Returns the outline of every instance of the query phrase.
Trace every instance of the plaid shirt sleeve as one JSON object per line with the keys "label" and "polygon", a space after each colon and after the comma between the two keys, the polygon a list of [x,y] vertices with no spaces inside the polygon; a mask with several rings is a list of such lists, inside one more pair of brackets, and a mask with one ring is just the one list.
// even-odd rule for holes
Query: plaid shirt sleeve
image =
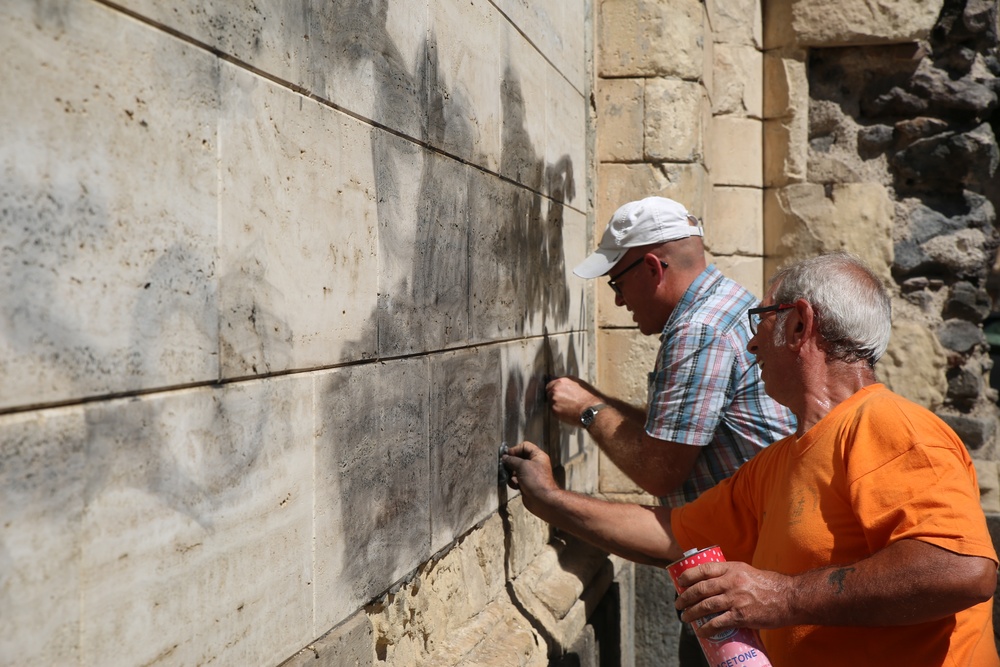
{"label": "plaid shirt sleeve", "polygon": [[725,337],[703,323],[688,323],[678,326],[662,343],[655,371],[649,374],[648,391],[649,405],[645,429],[648,434],[658,439],[699,446],[708,445],[713,439],[724,409],[732,401],[732,386],[733,368],[737,361],[736,352]]}

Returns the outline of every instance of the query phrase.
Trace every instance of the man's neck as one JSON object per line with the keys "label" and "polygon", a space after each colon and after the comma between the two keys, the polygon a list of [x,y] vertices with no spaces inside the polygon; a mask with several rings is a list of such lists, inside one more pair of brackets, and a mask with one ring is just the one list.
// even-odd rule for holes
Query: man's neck
{"label": "man's neck", "polygon": [[804,379],[804,388],[800,410],[800,414],[796,414],[798,424],[796,436],[800,437],[838,405],[865,387],[878,382],[873,370],[866,361],[848,362],[830,361],[810,369]]}

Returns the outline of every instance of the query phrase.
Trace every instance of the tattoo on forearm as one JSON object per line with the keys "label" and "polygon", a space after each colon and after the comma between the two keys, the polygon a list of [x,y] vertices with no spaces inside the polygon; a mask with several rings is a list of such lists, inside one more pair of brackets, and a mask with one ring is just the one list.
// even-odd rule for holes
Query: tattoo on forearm
{"label": "tattoo on forearm", "polygon": [[848,574],[856,569],[852,567],[844,567],[833,571],[828,577],[828,581],[835,590],[835,593],[840,594],[844,592],[844,582]]}

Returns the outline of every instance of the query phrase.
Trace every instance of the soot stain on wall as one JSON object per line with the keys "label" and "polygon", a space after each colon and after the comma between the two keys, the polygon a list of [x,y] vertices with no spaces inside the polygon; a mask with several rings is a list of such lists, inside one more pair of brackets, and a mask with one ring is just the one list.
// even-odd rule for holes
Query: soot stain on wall
{"label": "soot stain on wall", "polygon": [[[320,388],[319,406],[334,406],[344,417],[319,416],[326,424],[316,463],[337,482],[340,512],[323,531],[339,525],[344,581],[352,581],[355,594],[376,595],[394,582],[380,579],[413,568],[429,555],[428,522],[441,540],[462,532],[496,493],[496,453],[500,440],[529,437],[549,448],[551,435],[543,381],[557,370],[579,372],[575,355],[557,367],[547,343],[528,360],[528,368],[510,368],[503,379],[496,348],[431,359],[431,369],[395,379],[391,370],[368,377],[363,367],[344,369]],[[570,157],[548,164],[537,154],[524,127],[524,99],[504,99],[504,154],[516,156],[528,188],[513,185],[375,127],[371,133],[375,168],[381,280],[379,306],[369,320],[377,324],[380,356],[427,352],[472,341],[480,343],[498,339],[471,325],[471,283],[479,276],[509,276],[513,296],[484,290],[480,315],[487,320],[498,315],[519,321],[546,321],[553,329],[566,324],[569,306],[563,250],[563,202],[576,194]],[[443,89],[432,36],[411,70],[385,30],[385,4],[356,6],[357,15],[328,32],[335,56],[354,66],[372,60],[378,109],[385,116],[400,117],[398,128],[420,118],[423,141],[449,137],[465,143],[454,150],[471,152],[476,129],[463,113],[448,112],[461,96]],[[519,91],[516,74],[509,69],[504,75],[504,90]],[[492,297],[516,306],[511,311],[493,306]],[[363,453],[355,450],[356,443],[369,443]],[[422,392],[430,403],[419,408]],[[372,504],[372,497],[385,495],[385,500]],[[386,370],[402,362],[389,361]]]}

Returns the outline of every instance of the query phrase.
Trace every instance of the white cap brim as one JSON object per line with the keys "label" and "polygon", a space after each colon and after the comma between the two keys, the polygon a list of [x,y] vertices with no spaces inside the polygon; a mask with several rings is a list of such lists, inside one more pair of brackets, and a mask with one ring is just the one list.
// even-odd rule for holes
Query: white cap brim
{"label": "white cap brim", "polygon": [[599,248],[576,267],[573,269],[574,274],[585,279],[593,279],[607,274],[621,259],[628,252],[629,248],[624,248],[609,249]]}

